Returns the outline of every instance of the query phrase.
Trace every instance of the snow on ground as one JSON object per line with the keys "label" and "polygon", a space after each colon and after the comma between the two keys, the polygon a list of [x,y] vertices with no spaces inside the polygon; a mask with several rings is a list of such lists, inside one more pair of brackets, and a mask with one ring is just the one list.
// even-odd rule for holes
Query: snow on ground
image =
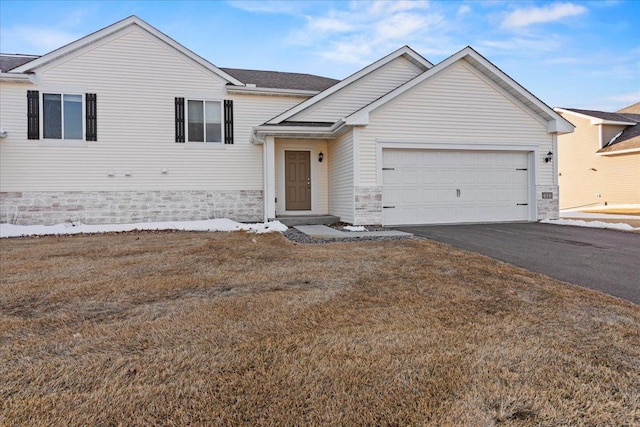
{"label": "snow on ground", "polygon": [[30,225],[26,226],[10,224],[0,224],[0,238],[40,235],[66,235],[86,233],[96,233],[121,232],[139,230],[149,230],[153,231],[160,230],[201,231],[244,231],[257,233],[278,232],[287,231],[287,227],[278,221],[248,224],[236,222],[229,219],[209,219],[211,220],[190,221],[150,222],[145,223],[89,225],[80,223],[65,223],[48,226],[44,225]]}
{"label": "snow on ground", "polygon": [[559,225],[568,225],[573,226],[595,228],[608,229],[612,229],[626,231],[633,231],[640,230],[640,228],[635,228],[628,224],[624,223],[608,223],[600,221],[588,221],[578,220],[560,219],[558,220],[542,220],[539,222],[548,224]]}
{"label": "snow on ground", "polygon": [[363,226],[344,226],[343,229],[352,232],[363,232],[368,230]]}

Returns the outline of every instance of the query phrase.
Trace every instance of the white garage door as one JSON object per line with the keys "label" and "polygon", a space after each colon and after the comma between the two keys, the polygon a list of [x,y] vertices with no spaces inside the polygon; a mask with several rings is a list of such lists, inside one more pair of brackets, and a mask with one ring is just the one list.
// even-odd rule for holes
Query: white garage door
{"label": "white garage door", "polygon": [[529,156],[527,152],[504,152],[433,150],[383,150],[383,221],[385,225],[397,225],[478,222],[523,221],[529,220],[530,204]]}

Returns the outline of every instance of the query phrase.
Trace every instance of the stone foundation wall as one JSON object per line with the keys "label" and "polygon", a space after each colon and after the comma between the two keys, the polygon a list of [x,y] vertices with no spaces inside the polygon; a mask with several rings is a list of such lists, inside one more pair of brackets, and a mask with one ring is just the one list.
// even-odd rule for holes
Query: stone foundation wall
{"label": "stone foundation wall", "polygon": [[38,224],[50,225],[67,222],[81,222],[87,224],[146,222],[186,220],[199,220],[215,218],[228,218],[238,221],[263,221],[263,192],[258,190],[235,190],[233,191],[129,191],[61,192],[10,192],[0,193],[0,222],[23,225]]}
{"label": "stone foundation wall", "polygon": [[355,220],[354,225],[378,225],[382,224],[382,186],[373,186],[371,187],[355,187]]}
{"label": "stone foundation wall", "polygon": [[[537,185],[536,190],[537,220],[548,219],[559,219],[559,186]],[[551,193],[551,198],[543,198],[543,193]]]}

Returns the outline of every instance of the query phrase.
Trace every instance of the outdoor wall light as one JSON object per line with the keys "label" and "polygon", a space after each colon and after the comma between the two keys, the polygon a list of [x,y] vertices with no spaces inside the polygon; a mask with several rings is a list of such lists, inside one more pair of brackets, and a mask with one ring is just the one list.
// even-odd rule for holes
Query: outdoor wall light
{"label": "outdoor wall light", "polygon": [[553,155],[554,154],[550,151],[549,151],[544,159],[545,163],[550,163],[548,162],[552,161]]}
{"label": "outdoor wall light", "polygon": [[321,162],[323,161],[324,155],[321,151],[318,156],[318,161]]}

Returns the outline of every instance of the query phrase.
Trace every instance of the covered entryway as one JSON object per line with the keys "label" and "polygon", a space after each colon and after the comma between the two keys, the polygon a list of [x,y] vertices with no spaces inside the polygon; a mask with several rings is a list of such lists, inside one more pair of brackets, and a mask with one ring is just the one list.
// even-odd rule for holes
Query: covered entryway
{"label": "covered entryway", "polygon": [[519,221],[531,220],[530,152],[513,151],[428,150],[424,149],[384,149],[382,167],[383,191],[383,224],[390,225]]}
{"label": "covered entryway", "polygon": [[285,209],[288,211],[298,211],[311,210],[311,184],[310,151],[293,151],[287,150],[285,153]]}

